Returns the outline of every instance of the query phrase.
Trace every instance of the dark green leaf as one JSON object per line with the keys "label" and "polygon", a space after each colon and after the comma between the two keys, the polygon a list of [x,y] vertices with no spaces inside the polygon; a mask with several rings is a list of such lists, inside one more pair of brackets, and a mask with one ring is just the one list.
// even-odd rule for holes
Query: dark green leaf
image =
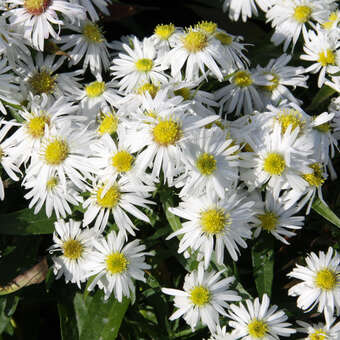
{"label": "dark green leaf", "polygon": [[255,243],[252,248],[252,257],[253,273],[257,290],[260,297],[265,293],[269,296],[271,296],[272,285],[274,272],[274,241],[272,236],[262,233]]}
{"label": "dark green leaf", "polygon": [[60,323],[61,336],[62,340],[79,340],[78,329],[76,326],[77,323],[76,320],[74,308],[71,301],[64,299],[63,301],[58,303],[57,308],[58,306],[58,311]]}
{"label": "dark green leaf", "polygon": [[5,311],[7,299],[4,297],[0,297],[0,335],[5,330],[10,321],[10,318],[6,315]]}
{"label": "dark green leaf", "polygon": [[24,209],[12,213],[0,215],[0,234],[13,235],[26,235],[49,234],[53,233],[54,229],[54,224],[55,220],[56,220],[54,216],[48,218],[42,209],[36,216],[31,209]]}
{"label": "dark green leaf", "polygon": [[338,216],[326,205],[318,198],[313,202],[312,208],[317,212],[317,213],[330,222],[336,226],[340,228],[340,220]]}
{"label": "dark green leaf", "polygon": [[312,101],[312,102],[307,109],[308,111],[317,109],[321,103],[322,103],[325,101],[336,92],[333,88],[329,87],[326,85],[324,85],[317,93],[314,97]]}

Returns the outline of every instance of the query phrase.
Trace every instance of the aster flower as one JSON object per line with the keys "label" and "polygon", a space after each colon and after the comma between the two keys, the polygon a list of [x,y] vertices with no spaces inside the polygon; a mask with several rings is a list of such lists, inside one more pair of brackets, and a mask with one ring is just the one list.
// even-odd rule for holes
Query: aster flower
{"label": "aster flower", "polygon": [[229,289],[230,284],[234,281],[234,277],[227,277],[220,280],[223,271],[215,272],[216,271],[205,272],[203,266],[199,264],[198,270],[186,275],[184,281],[183,290],[167,288],[162,288],[162,292],[169,295],[175,296],[174,305],[179,309],[170,316],[170,320],[174,320],[182,316],[194,331],[198,323],[201,321],[203,325],[207,325],[210,331],[214,332],[219,324],[219,314],[226,316],[224,309],[229,306],[228,302],[233,301],[240,301],[241,297],[237,295],[237,292]]}
{"label": "aster flower", "polygon": [[97,11],[97,7],[104,15],[109,15],[109,11],[107,7],[110,2],[109,0],[71,0],[71,2],[76,3],[82,6],[84,9],[89,15],[92,21],[94,21],[94,22],[99,20],[99,17]]}
{"label": "aster flower", "polygon": [[164,56],[170,51],[171,47],[171,43],[173,39],[174,35],[174,33],[179,31],[179,29],[174,26],[174,25],[170,23],[171,24],[160,24],[155,27],[153,35],[151,35],[150,40],[154,41],[154,46],[157,52],[157,56],[159,57],[163,57]]}
{"label": "aster flower", "polygon": [[316,324],[309,324],[303,321],[298,320],[296,321],[299,326],[301,327],[297,328],[297,332],[303,333],[307,333],[307,337],[304,337],[303,340],[312,340],[316,339],[325,340],[336,340],[339,338],[340,332],[340,322],[334,324],[335,319],[332,318],[329,323],[323,324],[325,323],[319,322]]}
{"label": "aster flower", "polygon": [[227,326],[223,326],[222,328],[219,326],[217,326],[216,332],[213,334],[211,336],[208,340],[236,340],[236,337],[234,336],[229,332],[227,332],[226,327]]}
{"label": "aster flower", "polygon": [[87,290],[92,290],[96,285],[105,292],[105,299],[108,299],[112,293],[119,302],[122,302],[123,296],[129,297],[135,293],[135,289],[133,279],[145,282],[144,274],[144,270],[152,268],[145,261],[145,256],[152,254],[144,251],[146,246],[140,244],[140,240],[135,240],[125,244],[124,240],[125,238],[122,233],[116,233],[113,231],[108,234],[106,238],[101,238],[94,241],[94,251],[87,265],[89,272],[88,277],[96,275]]}
{"label": "aster flower", "polygon": [[295,278],[301,280],[302,282],[296,284],[288,290],[288,295],[293,296],[297,296],[297,306],[305,311],[309,311],[318,305],[317,311],[324,313],[326,321],[331,319],[335,311],[338,316],[340,312],[340,256],[333,248],[329,247],[327,254],[320,250],[318,256],[312,251],[305,259],[307,266],[297,265],[291,272],[286,275],[291,278]]}
{"label": "aster flower", "polygon": [[88,270],[88,263],[93,247],[94,240],[98,237],[92,230],[81,228],[81,222],[78,222],[71,219],[67,222],[61,219],[54,223],[55,229],[53,236],[54,244],[48,249],[50,253],[61,252],[62,254],[58,256],[53,256],[52,259],[54,263],[53,268],[54,273],[58,279],[64,274],[66,283],[71,282],[76,283],[80,289],[80,283],[86,281]]}
{"label": "aster flower", "polygon": [[233,327],[232,335],[243,340],[270,340],[274,339],[279,340],[279,336],[283,336],[287,337],[296,332],[295,329],[289,328],[290,323],[285,322],[288,318],[284,311],[278,309],[277,305],[270,306],[270,300],[265,293],[262,297],[262,303],[257,297],[253,302],[250,300],[246,300],[245,304],[241,303],[237,306],[232,304],[229,311],[228,316],[233,321],[229,321],[229,326]]}

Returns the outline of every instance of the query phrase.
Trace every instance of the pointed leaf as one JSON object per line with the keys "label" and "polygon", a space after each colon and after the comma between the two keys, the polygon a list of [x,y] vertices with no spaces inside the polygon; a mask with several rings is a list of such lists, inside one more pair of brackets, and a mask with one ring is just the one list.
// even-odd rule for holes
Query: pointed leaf
{"label": "pointed leaf", "polygon": [[336,226],[340,228],[340,220],[338,216],[325,204],[318,198],[313,202],[312,208],[317,212],[317,213]]}

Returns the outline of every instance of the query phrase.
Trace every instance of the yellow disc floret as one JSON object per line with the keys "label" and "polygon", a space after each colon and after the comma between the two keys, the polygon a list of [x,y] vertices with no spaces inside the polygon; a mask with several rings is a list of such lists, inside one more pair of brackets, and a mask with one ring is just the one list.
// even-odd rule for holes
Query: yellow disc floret
{"label": "yellow disc floret", "polygon": [[214,156],[208,153],[202,153],[198,158],[196,162],[196,166],[200,173],[207,176],[213,174],[216,169],[216,160]]}
{"label": "yellow disc floret", "polygon": [[313,173],[309,174],[303,174],[302,176],[304,180],[308,182],[310,186],[314,186],[317,187],[321,185],[325,182],[325,179],[322,173],[322,168],[320,163],[314,163],[308,166],[312,169],[313,169]]}
{"label": "yellow disc floret", "polygon": [[50,3],[50,0],[24,0],[24,7],[30,14],[35,15],[39,15],[46,11]]}
{"label": "yellow disc floret", "polygon": [[106,270],[111,274],[120,274],[126,271],[128,267],[129,262],[125,255],[119,252],[109,254],[106,258]]}
{"label": "yellow disc floret", "polygon": [[46,184],[46,189],[49,191],[53,190],[58,184],[59,182],[58,178],[54,176],[53,176],[49,178]]}
{"label": "yellow disc floret", "polygon": [[247,71],[242,71],[243,70],[236,72],[236,73],[233,78],[233,83],[239,87],[243,88],[252,85],[253,81],[251,77],[251,74]]}
{"label": "yellow disc floret", "polygon": [[135,62],[136,69],[140,72],[148,72],[152,70],[153,65],[153,61],[151,59],[145,58],[141,58]]}
{"label": "yellow disc floret", "polygon": [[62,246],[63,250],[63,255],[68,258],[72,260],[76,260],[80,258],[82,255],[84,250],[84,246],[83,245],[80,241],[74,239],[70,239],[66,241],[65,241]]}
{"label": "yellow disc floret", "polygon": [[40,95],[43,93],[50,94],[48,93],[54,92],[53,91],[55,87],[56,76],[52,76],[51,73],[45,70],[36,73],[29,78],[28,82],[31,88],[33,93],[36,94]]}
{"label": "yellow disc floret", "polygon": [[106,195],[102,195],[104,187],[105,186],[100,187],[97,191],[96,196],[96,200],[98,205],[103,208],[109,208],[109,209],[113,208],[119,203],[121,195],[118,186],[114,185],[109,188],[105,194]]}
{"label": "yellow disc floret", "polygon": [[302,24],[306,22],[310,19],[312,13],[312,9],[308,6],[307,6],[301,5],[303,6],[299,6],[295,7],[293,17],[297,22]]}
{"label": "yellow disc floret", "polygon": [[192,289],[191,289],[189,297],[190,301],[195,305],[199,307],[201,307],[210,302],[211,294],[209,290],[203,286],[197,286]]}
{"label": "yellow disc floret", "polygon": [[263,170],[270,174],[271,175],[276,175],[280,176],[284,171],[286,167],[286,164],[284,158],[278,153],[273,152],[268,154],[264,161],[263,166]]}
{"label": "yellow disc floret", "polygon": [[277,225],[278,219],[278,217],[272,212],[266,212],[263,214],[256,215],[257,218],[261,221],[261,225],[262,229],[266,230],[269,232],[275,229]]}
{"label": "yellow disc floret", "polygon": [[124,150],[117,152],[112,158],[112,164],[118,172],[127,172],[130,170],[131,170],[134,159],[134,157],[128,152]]}
{"label": "yellow disc floret", "polygon": [[183,39],[183,45],[186,50],[190,53],[196,53],[203,50],[207,45],[208,43],[208,39],[207,34],[201,31],[195,31],[191,29],[189,29],[189,30],[186,34]]}
{"label": "yellow disc floret", "polygon": [[102,115],[100,124],[97,130],[98,134],[101,135],[107,134],[111,135],[117,131],[118,125],[118,117],[112,113],[108,113]]}
{"label": "yellow disc floret", "polygon": [[292,131],[298,127],[300,128],[300,132],[304,127],[305,123],[305,121],[302,117],[302,115],[299,111],[291,109],[287,110],[288,109],[283,109],[277,114],[276,119],[280,124],[281,126],[281,133],[284,134],[289,126],[291,125],[292,126],[291,131]]}
{"label": "yellow disc floret", "polygon": [[158,36],[158,38],[162,40],[166,40],[173,34],[175,30],[175,26],[172,24],[167,24],[169,25],[160,24],[162,25],[157,25],[154,31],[154,34]]}
{"label": "yellow disc floret", "polygon": [[215,34],[215,38],[219,40],[220,41],[222,45],[230,45],[233,41],[233,40],[232,36],[229,35],[223,32],[218,32]]}
{"label": "yellow disc floret", "polygon": [[320,52],[319,55],[318,61],[322,66],[335,65],[335,58],[336,60],[335,54],[331,49],[327,49],[327,50]]}
{"label": "yellow disc floret", "polygon": [[317,274],[315,278],[315,283],[317,287],[322,289],[325,290],[330,290],[334,289],[337,283],[337,275],[333,270],[325,268],[317,272]]}
{"label": "yellow disc floret", "polygon": [[327,22],[326,22],[322,25],[324,29],[330,30],[336,22],[338,19],[338,12],[332,12],[329,17]]}
{"label": "yellow disc floret", "polygon": [[254,338],[263,338],[267,332],[268,331],[268,327],[267,323],[261,320],[254,318],[248,325],[248,331],[250,336]]}
{"label": "yellow disc floret", "polygon": [[327,336],[327,333],[322,329],[316,329],[314,333],[310,334],[308,339],[311,340],[325,340]]}
{"label": "yellow disc floret", "polygon": [[230,225],[232,221],[231,222],[230,214],[226,213],[222,208],[211,208],[201,212],[200,217],[200,223],[203,231],[209,234],[215,235],[221,233],[227,225]]}
{"label": "yellow disc floret", "polygon": [[45,162],[49,165],[58,165],[62,163],[69,155],[69,147],[66,141],[57,138],[48,143],[45,150],[44,155]]}
{"label": "yellow disc floret", "polygon": [[195,26],[196,28],[201,30],[210,35],[214,33],[216,33],[215,32],[217,28],[217,24],[211,21],[201,21]]}
{"label": "yellow disc floret", "polygon": [[104,38],[101,30],[97,24],[91,22],[87,22],[83,27],[82,33],[86,40],[91,43],[100,43],[104,41]]}
{"label": "yellow disc floret", "polygon": [[49,125],[50,121],[50,117],[46,115],[42,115],[40,116],[35,116],[29,120],[26,126],[28,132],[33,138],[38,139],[44,136],[45,124]]}
{"label": "yellow disc floret", "polygon": [[158,124],[154,127],[152,132],[154,141],[158,144],[162,146],[174,145],[181,137],[182,132],[180,124],[176,121],[171,118],[164,120],[160,119]]}
{"label": "yellow disc floret", "polygon": [[271,82],[272,84],[270,85],[262,86],[263,89],[269,92],[273,92],[278,86],[280,81],[279,75],[275,73],[271,72],[272,73],[265,73],[272,76]]}
{"label": "yellow disc floret", "polygon": [[159,89],[159,87],[154,85],[154,84],[149,83],[145,83],[138,88],[137,93],[140,94],[145,94],[143,93],[148,92],[152,98],[156,98],[155,97]]}
{"label": "yellow disc floret", "polygon": [[96,81],[85,86],[85,90],[86,94],[89,98],[93,98],[101,96],[104,93],[105,89],[105,84],[104,82]]}

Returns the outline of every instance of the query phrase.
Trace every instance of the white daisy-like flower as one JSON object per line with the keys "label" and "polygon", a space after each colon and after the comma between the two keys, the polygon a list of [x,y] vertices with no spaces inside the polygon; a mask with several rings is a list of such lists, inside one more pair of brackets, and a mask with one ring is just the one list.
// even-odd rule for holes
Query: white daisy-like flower
{"label": "white daisy-like flower", "polygon": [[340,322],[334,324],[335,319],[332,318],[329,323],[323,324],[325,323],[319,322],[316,324],[309,324],[303,321],[297,320],[297,324],[302,327],[297,328],[297,332],[304,333],[308,335],[300,340],[338,340],[340,335]]}
{"label": "white daisy-like flower", "polygon": [[309,311],[318,305],[318,312],[324,313],[326,321],[333,317],[335,311],[337,316],[339,316],[340,310],[340,256],[333,248],[329,247],[327,254],[320,250],[318,256],[312,251],[305,259],[307,266],[297,265],[291,272],[287,274],[290,278],[295,278],[300,280],[303,282],[298,283],[289,289],[288,295],[293,296],[297,296],[297,306],[305,311]]}
{"label": "white daisy-like flower", "polygon": [[174,33],[179,31],[179,29],[175,27],[176,26],[170,23],[171,24],[160,24],[155,27],[153,35],[151,35],[150,39],[154,42],[154,46],[157,52],[157,56],[159,57],[163,57],[165,55],[170,51],[171,47],[171,42],[173,39]]}
{"label": "white daisy-like flower", "polygon": [[340,12],[337,8],[336,10],[332,11],[326,19],[323,19],[319,20],[320,25],[321,23],[322,28],[336,34],[338,29],[338,25],[340,21]]}
{"label": "white daisy-like flower", "polygon": [[183,290],[167,288],[162,288],[162,292],[169,295],[175,296],[174,301],[174,306],[179,309],[170,316],[170,320],[175,320],[182,316],[194,331],[200,320],[203,325],[207,325],[210,331],[214,332],[219,324],[219,314],[226,316],[224,308],[228,308],[230,301],[240,301],[241,297],[237,295],[237,292],[229,289],[230,284],[234,281],[234,277],[227,277],[221,280],[222,271],[217,272],[213,271],[205,272],[203,267],[200,263],[198,270],[186,275],[184,281]]}
{"label": "white daisy-like flower", "polygon": [[110,186],[100,181],[97,183],[93,183],[93,187],[90,191],[90,197],[85,201],[83,205],[86,210],[84,214],[84,225],[89,225],[94,219],[95,222],[94,228],[100,232],[103,232],[108,222],[111,213],[121,233],[127,237],[127,232],[135,236],[134,230],[137,229],[126,212],[127,212],[136,218],[150,224],[149,218],[140,210],[136,206],[148,209],[147,204],[152,204],[153,202],[144,198],[150,196],[149,192],[154,190],[154,187],[142,185],[137,186],[133,183],[129,183],[126,179],[122,178]]}
{"label": "white daisy-like flower", "polygon": [[266,12],[267,22],[271,22],[275,30],[271,40],[275,45],[279,45],[284,42],[283,48],[285,52],[292,41],[293,49],[302,31],[304,37],[307,37],[307,30],[306,25],[312,23],[312,20],[316,20],[326,12],[327,12],[330,6],[327,2],[318,0],[287,0],[285,1],[280,1],[274,2],[273,6]]}
{"label": "white daisy-like flower", "polygon": [[140,244],[140,240],[135,240],[125,244],[125,238],[123,234],[112,231],[108,234],[106,238],[97,239],[94,243],[94,251],[87,265],[89,272],[88,277],[96,275],[87,290],[92,290],[97,284],[105,293],[105,299],[108,299],[113,292],[116,299],[121,303],[123,296],[129,297],[134,295],[135,289],[133,279],[145,282],[144,274],[144,270],[152,268],[145,261],[145,256],[153,254],[144,251],[146,246]]}
{"label": "white daisy-like flower", "polygon": [[55,229],[53,236],[54,244],[48,249],[50,253],[61,252],[62,254],[58,256],[53,256],[52,259],[54,263],[53,268],[54,273],[58,279],[64,274],[66,283],[71,282],[76,283],[80,289],[80,283],[85,281],[88,276],[88,264],[92,251],[94,242],[98,237],[91,229],[81,229],[81,222],[78,222],[71,219],[67,222],[61,219],[54,223]]}
{"label": "white daisy-like flower", "polygon": [[72,22],[76,19],[81,19],[85,17],[85,11],[82,6],[63,0],[5,0],[6,4],[15,7],[2,14],[9,18],[10,22],[13,26],[23,27],[24,38],[31,42],[34,47],[42,51],[44,50],[44,40],[51,36],[56,39],[59,39],[59,33],[57,33],[52,25],[53,24],[58,26],[59,30],[64,23],[58,15],[67,16]]}
{"label": "white daisy-like flower", "polygon": [[46,182],[42,181],[40,177],[32,177],[23,183],[24,188],[30,191],[24,195],[25,199],[30,200],[29,207],[31,210],[34,206],[34,214],[37,214],[45,203],[45,212],[47,217],[51,217],[53,210],[58,219],[61,217],[66,218],[67,214],[71,216],[72,212],[70,204],[77,206],[84,201],[83,200],[79,193],[69,180],[66,181],[66,188],[61,182],[56,173],[48,178]]}
{"label": "white daisy-like flower", "polygon": [[233,320],[228,323],[233,328],[232,335],[243,340],[279,340],[279,336],[283,336],[288,337],[296,332],[296,330],[288,327],[292,324],[285,322],[288,318],[287,315],[282,310],[278,310],[278,306],[274,305],[270,306],[270,298],[265,294],[263,294],[261,303],[258,297],[253,301],[246,299],[245,304],[241,303],[237,306],[233,304],[230,307],[228,317]]}
{"label": "white daisy-like flower", "polygon": [[[15,157],[12,157],[13,144],[6,140],[5,138],[10,129],[12,128],[13,124],[6,122],[5,124],[3,120],[0,121],[0,165],[4,169],[6,173],[12,180],[17,181],[19,180],[18,174],[22,174],[17,166]],[[0,200],[4,200],[5,194],[3,181],[0,174]],[[2,123],[4,125],[1,127]]]}
{"label": "white daisy-like flower", "polygon": [[[281,197],[275,200],[270,191],[266,191],[265,203],[264,201],[261,208],[258,203],[256,209],[255,220],[254,224],[256,228],[254,235],[257,238],[260,234],[262,230],[272,234],[277,239],[286,244],[290,243],[285,239],[296,235],[292,230],[296,230],[301,229],[304,224],[304,216],[294,216],[300,209],[300,207],[293,206],[288,209],[285,206],[284,198]],[[259,192],[257,202],[261,202],[261,196]]]}
{"label": "white daisy-like flower", "polygon": [[269,86],[271,83],[268,77],[256,71],[246,70],[239,70],[227,81],[231,83],[221,88],[215,92],[216,100],[219,100],[221,114],[224,108],[228,114],[234,112],[238,115],[242,113],[247,114],[252,114],[254,110],[263,110],[263,101],[260,96],[258,86]]}
{"label": "white daisy-like flower", "polygon": [[252,220],[254,213],[252,208],[255,203],[246,199],[241,191],[231,190],[226,193],[225,199],[220,199],[215,195],[210,196],[209,193],[196,198],[192,197],[180,202],[179,206],[175,208],[169,208],[170,212],[188,221],[182,223],[182,228],[171,234],[168,238],[183,234],[179,244],[178,252],[181,253],[190,248],[194,251],[198,250],[203,254],[205,266],[207,269],[213,252],[215,250],[216,259],[218,264],[223,264],[225,247],[234,261],[237,261],[240,252],[238,247],[246,248],[247,246],[245,239],[250,239],[252,235],[249,224]]}
{"label": "white daisy-like flower", "polygon": [[318,87],[320,87],[324,84],[325,80],[326,73],[334,74],[339,71],[340,61],[340,53],[338,50],[340,46],[340,42],[337,36],[330,34],[326,31],[319,30],[315,33],[313,30],[309,30],[305,40],[305,44],[303,48],[305,53],[300,56],[300,59],[315,62],[304,71],[314,73],[319,73],[318,82]]}
{"label": "white daisy-like flower", "polygon": [[221,54],[220,43],[221,42],[215,39],[212,33],[216,31],[217,25],[211,22],[211,26],[208,33],[206,26],[203,30],[199,25],[194,28],[189,28],[184,32],[175,33],[171,49],[168,54],[163,57],[162,60],[163,65],[170,66],[172,76],[177,79],[182,80],[182,69],[185,67],[184,77],[186,81],[197,80],[203,75],[206,78],[208,74],[208,70],[220,81],[224,78],[221,69],[222,61],[225,56]]}
{"label": "white daisy-like flower", "polygon": [[82,6],[86,11],[89,15],[92,21],[97,21],[100,19],[97,12],[97,7],[104,15],[109,15],[109,11],[107,7],[110,2],[109,0],[71,0],[72,3],[76,3]]}
{"label": "white daisy-like flower", "polygon": [[110,68],[115,79],[120,79],[118,85],[120,86],[120,90],[129,92],[136,89],[145,83],[150,82],[155,84],[167,82],[167,76],[164,71],[166,67],[161,66],[160,59],[157,55],[155,46],[150,38],[145,38],[141,42],[135,36],[131,42],[132,48],[127,44],[123,44],[124,52],[119,53],[117,57],[112,60],[113,64]]}
{"label": "white daisy-like flower", "polygon": [[194,135],[190,142],[186,143],[183,149],[183,161],[185,169],[183,175],[176,179],[176,187],[182,187],[181,191],[179,195],[184,196],[189,195],[194,196],[198,196],[206,192],[215,193],[222,199],[225,195],[225,191],[232,187],[238,179],[238,157],[237,152],[240,146],[234,145],[232,139],[225,140],[225,135],[218,127],[209,129],[202,128]]}
{"label": "white daisy-like flower", "polygon": [[216,332],[213,334],[211,336],[208,340],[236,340],[236,337],[226,330],[226,326],[223,326],[222,328],[219,326],[217,326]]}
{"label": "white daisy-like flower", "polygon": [[83,69],[84,71],[89,67],[93,75],[101,74],[103,69],[105,71],[109,69],[110,64],[108,48],[109,45],[106,40],[100,28],[97,23],[85,20],[76,25],[70,25],[65,28],[77,32],[70,35],[63,35],[59,40],[62,44],[61,49],[68,52],[67,53],[70,57],[70,66],[78,64],[83,58]]}
{"label": "white daisy-like flower", "polygon": [[287,65],[291,59],[290,55],[283,54],[283,55],[276,59],[271,59],[266,67],[262,68],[259,66],[257,66],[257,70],[262,72],[267,75],[272,76],[269,79],[271,85],[261,86],[262,92],[267,100],[265,102],[265,106],[268,104],[278,105],[280,101],[285,100],[299,104],[301,101],[294,97],[294,96],[290,91],[287,86],[293,87],[294,90],[297,87],[307,87],[306,81],[309,76],[303,75],[306,71],[303,67],[299,67],[287,66]]}

